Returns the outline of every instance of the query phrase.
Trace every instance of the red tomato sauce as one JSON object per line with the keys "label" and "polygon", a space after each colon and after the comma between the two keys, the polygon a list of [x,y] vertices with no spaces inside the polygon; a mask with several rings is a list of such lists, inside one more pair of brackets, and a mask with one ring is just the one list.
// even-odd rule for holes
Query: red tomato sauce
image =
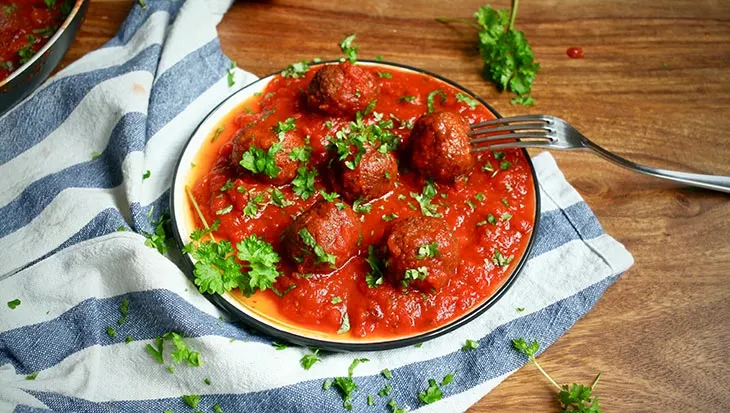
{"label": "red tomato sauce", "polygon": [[42,48],[58,29],[73,8],[74,2],[70,0],[0,0],[0,81],[4,80],[14,71],[31,58],[36,52]]}
{"label": "red tomato sauce", "polygon": [[[318,193],[305,201],[294,194],[290,184],[278,187],[293,204],[283,209],[267,202],[253,218],[241,213],[248,200],[235,189],[242,184],[251,194],[264,193],[268,202],[270,185],[263,184],[248,176],[242,176],[231,165],[232,138],[240,127],[268,115],[266,121],[273,124],[294,116],[297,128],[309,136],[319,174],[316,179],[316,188],[330,191],[326,147],[329,137],[351,120],[312,113],[303,102],[303,93],[316,70],[312,68],[302,79],[275,77],[260,95],[245,102],[222,122],[225,131],[214,140],[215,130],[196,158],[189,184],[207,222],[221,219],[221,225],[215,236],[236,243],[254,233],[271,244],[282,257],[279,268],[283,273],[274,285],[280,291],[296,286],[281,297],[268,290],[247,298],[240,294],[236,297],[243,303],[287,324],[335,336],[347,312],[351,330],[337,338],[345,339],[405,337],[437,328],[474,308],[491,296],[513,270],[524,254],[533,230],[535,214],[535,185],[528,161],[521,150],[508,150],[501,153],[483,152],[477,156],[476,166],[469,176],[451,185],[435,184],[439,194],[433,200],[459,242],[461,261],[457,271],[442,290],[426,294],[386,282],[370,289],[364,280],[370,268],[366,261],[369,245],[381,243],[392,221],[383,220],[383,216],[395,214],[401,219],[421,214],[418,205],[409,194],[422,192],[425,180],[401,163],[399,185],[391,192],[371,202],[371,213],[362,214],[362,240],[357,254],[332,273],[302,276],[280,251],[280,235],[297,215],[322,198]],[[373,113],[398,117],[393,131],[405,142],[410,134],[409,126],[427,110],[427,95],[438,88],[448,96],[443,103],[438,96],[434,101],[434,110],[460,112],[470,123],[492,119],[494,115],[480,104],[473,108],[456,100],[458,89],[431,77],[386,66],[364,66],[371,72],[389,72],[393,78],[379,78],[380,92]],[[506,257],[513,256],[511,263],[501,268],[492,262],[495,247]],[[217,217],[215,211],[233,205],[233,212]],[[234,183],[231,189],[220,191],[229,179]],[[401,101],[402,96],[416,96],[413,102]],[[485,222],[490,213],[496,218],[495,224]],[[202,227],[200,220],[194,217],[196,225]]]}

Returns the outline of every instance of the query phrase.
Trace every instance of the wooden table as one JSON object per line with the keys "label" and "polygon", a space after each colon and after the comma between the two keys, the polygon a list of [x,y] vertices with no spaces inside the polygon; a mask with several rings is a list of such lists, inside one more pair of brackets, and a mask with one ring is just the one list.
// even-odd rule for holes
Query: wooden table
{"label": "wooden table", "polygon": [[[223,50],[243,68],[262,76],[298,60],[339,55],[337,44],[345,34],[356,32],[362,58],[382,55],[385,59],[425,68],[455,80],[490,101],[502,114],[546,113],[564,117],[598,143],[636,161],[676,169],[730,175],[730,2],[713,0],[615,1],[581,0],[546,1],[522,0],[516,26],[525,32],[542,67],[533,88],[535,107],[510,106],[510,95],[498,92],[480,77],[481,65],[474,30],[462,25],[444,25],[433,21],[436,16],[468,18],[482,3],[478,1],[386,1],[297,0],[236,2],[218,27]],[[606,231],[625,244],[637,262],[605,295],[588,315],[540,357],[540,362],[560,382],[589,382],[597,371],[605,372],[597,392],[605,412],[730,412],[730,359],[725,352],[730,330],[730,196],[676,186],[620,169],[587,153],[554,153],[562,170],[597,214]],[[518,371],[470,410],[474,412],[554,412],[559,409],[552,388],[532,366]],[[129,0],[93,0],[85,22],[63,64],[67,64],[111,38],[133,4]],[[569,59],[565,53],[568,46],[583,46],[584,59]],[[509,2],[500,0],[493,5],[506,8]]]}

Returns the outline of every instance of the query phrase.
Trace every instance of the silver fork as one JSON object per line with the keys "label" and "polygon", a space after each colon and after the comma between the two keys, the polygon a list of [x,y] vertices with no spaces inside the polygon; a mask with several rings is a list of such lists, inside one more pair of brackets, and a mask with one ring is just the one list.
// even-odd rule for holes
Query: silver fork
{"label": "silver fork", "polygon": [[545,115],[525,115],[498,119],[472,124],[469,134],[472,138],[469,142],[474,146],[472,152],[513,148],[530,148],[568,150],[589,150],[605,159],[625,168],[641,173],[689,185],[727,193],[730,193],[730,177],[674,171],[649,167],[632,162],[608,151],[591,141],[564,120],[553,116]]}

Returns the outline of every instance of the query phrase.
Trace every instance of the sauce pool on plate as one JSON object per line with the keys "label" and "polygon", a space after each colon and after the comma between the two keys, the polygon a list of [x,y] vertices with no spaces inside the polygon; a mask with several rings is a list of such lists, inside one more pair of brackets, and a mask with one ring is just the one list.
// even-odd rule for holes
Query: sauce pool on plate
{"label": "sauce pool on plate", "polygon": [[[243,103],[212,131],[195,159],[187,183],[205,221],[219,223],[212,235],[236,245],[254,235],[269,244],[278,256],[276,281],[264,291],[231,292],[240,303],[266,318],[285,326],[314,331],[344,341],[402,338],[433,330],[478,307],[502,285],[525,253],[533,230],[536,204],[531,166],[522,149],[469,154],[468,139],[460,141],[471,123],[493,119],[494,115],[470,96],[447,83],[430,76],[389,66],[341,63],[315,66],[298,77],[275,76],[261,92]],[[197,229],[204,226],[193,205],[187,213]]]}

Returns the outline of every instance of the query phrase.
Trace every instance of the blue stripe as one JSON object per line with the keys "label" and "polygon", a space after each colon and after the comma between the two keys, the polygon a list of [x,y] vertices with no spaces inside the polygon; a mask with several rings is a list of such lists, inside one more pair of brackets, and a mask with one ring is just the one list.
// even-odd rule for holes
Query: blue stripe
{"label": "blue stripe", "polygon": [[37,144],[44,139],[62,124],[92,89],[102,82],[130,72],[143,71],[154,73],[161,49],[159,45],[152,45],[144,50],[128,61],[121,65],[70,76],[52,83],[47,87],[43,89],[5,116],[0,119],[0,131],[9,131],[0,133],[0,164],[4,164]]}
{"label": "blue stripe", "polygon": [[[3,218],[0,222],[0,238],[25,226],[38,216],[53,200],[60,192],[68,188],[113,188],[122,184],[124,180],[122,166],[124,159],[129,152],[135,150],[140,150],[144,149],[145,115],[137,112],[132,112],[123,116],[114,128],[111,134],[109,144],[99,158],[71,166],[61,171],[46,176],[29,185],[20,195],[8,204],[0,209],[0,214]],[[142,176],[136,178],[141,180]]]}
{"label": "blue stripe", "polygon": [[[270,338],[252,334],[234,324],[221,321],[201,311],[177,295],[167,290],[158,289],[121,295],[105,299],[90,298],[80,303],[53,320],[17,328],[0,334],[0,365],[12,363],[19,374],[25,374],[46,369],[58,363],[70,355],[93,345],[105,346],[123,342],[127,335],[132,335],[137,340],[148,340],[170,331],[178,331],[185,336],[196,337],[207,335],[214,335],[259,342],[271,342]],[[116,324],[120,317],[119,306],[124,297],[129,300],[129,315],[126,322],[121,327]],[[106,328],[110,325],[117,329],[117,337],[113,339],[106,334]],[[53,346],[38,347],[36,343],[49,343],[54,342]]]}
{"label": "blue stripe", "polygon": [[[614,275],[572,296],[536,312],[500,326],[489,335],[479,340],[480,346],[475,350],[466,352],[458,351],[433,359],[409,364],[399,368],[391,369],[394,379],[387,381],[379,375],[356,377],[358,388],[354,395],[353,402],[356,411],[366,409],[376,412],[386,412],[385,402],[392,397],[401,406],[407,405],[414,409],[423,405],[416,396],[427,387],[427,378],[441,380],[447,373],[455,373],[455,380],[450,384],[442,387],[445,397],[457,394],[521,367],[528,360],[510,347],[513,338],[537,339],[542,345],[540,353],[570,328],[593,306],[603,293],[619,277]],[[341,398],[334,388],[327,391],[321,390],[322,380],[312,380],[271,390],[241,394],[202,395],[198,410],[211,411],[213,405],[218,404],[225,411],[263,411],[273,413],[299,411],[344,411]],[[189,410],[179,397],[151,400],[106,402],[98,403],[47,392],[27,391],[54,410],[86,412],[109,411],[144,412],[165,410],[184,411]],[[387,383],[392,384],[393,390],[389,398],[379,398],[376,394]],[[374,395],[377,405],[371,408],[366,405],[367,394]],[[203,383],[194,393],[199,393],[205,390]]]}
{"label": "blue stripe", "polygon": [[173,66],[167,70],[155,81],[150,98],[150,106],[148,118],[148,137],[152,136],[210,87],[224,76],[231,61],[221,52],[218,37],[203,46],[187,55]]}
{"label": "blue stripe", "polygon": [[[0,347],[0,366],[4,359],[14,363],[17,368],[24,368],[30,372],[49,367],[71,354],[92,345],[106,345],[114,343],[103,332],[106,325],[115,323],[118,317],[116,300],[111,299],[88,299],[65,313],[54,320],[32,326],[26,326],[0,334],[0,343],[6,343],[7,348]],[[169,305],[175,307],[172,313],[160,309],[154,312],[160,314],[188,314],[179,311],[179,307],[189,307],[189,315],[185,320],[177,320],[178,324],[169,324],[159,329],[160,325],[145,325],[131,333],[136,339],[152,338],[166,331],[183,329],[190,325],[203,326],[210,317],[191,306],[176,295],[164,290],[155,290],[136,294],[134,299],[139,301],[136,306],[149,307]],[[552,250],[578,237],[577,233],[564,230],[570,227],[564,216],[588,211],[587,207],[577,204],[567,210],[565,214],[558,210],[546,213],[541,221],[532,257]],[[55,338],[59,332],[67,331],[70,337],[85,337],[83,341],[64,340],[67,349],[58,349],[52,354],[39,355],[34,353],[24,340],[35,342],[45,342]],[[147,218],[139,216],[148,211],[138,204],[135,208],[135,217],[147,225],[146,231],[153,231],[147,222]],[[592,235],[599,235],[600,228],[594,218],[594,224],[585,226]],[[162,293],[170,300],[169,304],[158,296]],[[167,194],[155,202],[160,203],[167,201]],[[232,330],[227,334],[218,334],[233,337],[237,330]],[[107,223],[105,229],[111,233],[112,229]],[[554,245],[556,239],[564,241],[560,244]],[[191,336],[204,335],[190,331]],[[553,231],[561,227],[564,231]],[[214,334],[206,330],[205,334]],[[74,325],[69,320],[77,321]],[[569,211],[574,207],[576,211]]]}
{"label": "blue stripe", "polygon": [[170,20],[173,22],[185,1],[165,0],[147,0],[148,7],[144,9],[136,2],[114,38],[110,39],[103,47],[116,47],[126,45],[134,35],[145,23],[153,13],[160,11],[167,11],[170,15]]}
{"label": "blue stripe", "polygon": [[14,411],[14,413],[46,413],[51,412],[53,411],[49,409],[32,407],[25,405],[17,405]]}

